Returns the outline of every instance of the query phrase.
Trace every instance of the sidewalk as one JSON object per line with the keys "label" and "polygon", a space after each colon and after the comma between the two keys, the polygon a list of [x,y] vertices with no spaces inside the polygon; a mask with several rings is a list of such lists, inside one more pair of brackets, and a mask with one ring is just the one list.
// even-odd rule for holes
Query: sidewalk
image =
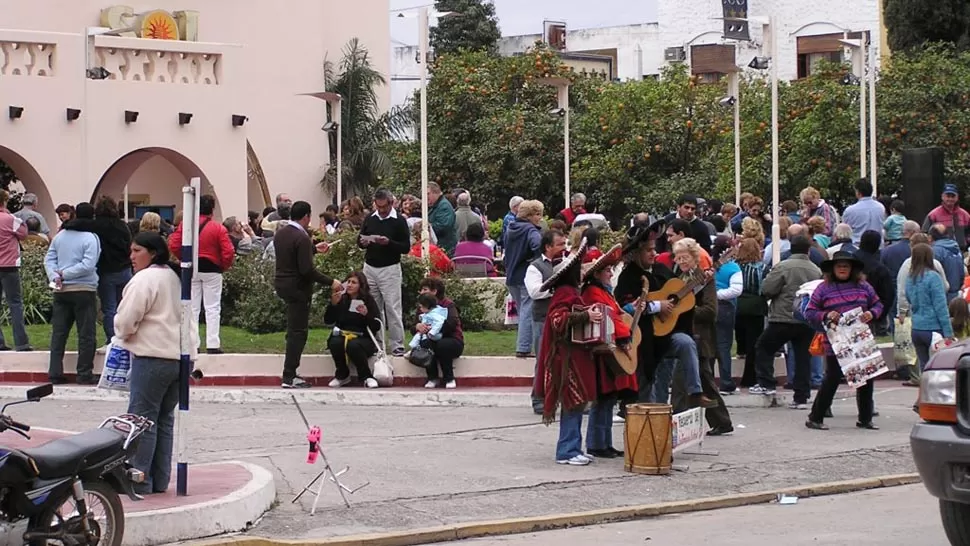
{"label": "sidewalk", "polygon": [[[258,465],[236,461],[189,466],[189,491],[186,497],[176,497],[174,468],[170,490],[163,494],[148,495],[142,501],[133,501],[125,495],[121,496],[125,514],[125,529],[124,544],[134,546],[152,546],[192,538],[200,538],[250,529],[258,519],[270,508],[276,497],[275,482],[271,473]],[[64,431],[33,427],[30,432],[31,440],[27,440],[13,433],[4,434],[2,440],[3,447],[18,449],[37,446],[70,434]]]}

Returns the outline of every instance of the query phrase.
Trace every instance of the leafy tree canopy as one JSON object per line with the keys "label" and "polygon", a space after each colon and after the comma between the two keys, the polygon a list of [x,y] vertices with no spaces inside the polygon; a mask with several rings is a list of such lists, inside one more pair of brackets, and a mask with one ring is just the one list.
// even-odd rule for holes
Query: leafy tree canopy
{"label": "leafy tree canopy", "polygon": [[911,51],[931,43],[949,43],[964,49],[970,47],[970,3],[966,0],[934,0],[930,1],[908,0],[885,0],[885,22],[888,32],[889,46],[894,51]]}
{"label": "leafy tree canopy", "polygon": [[493,54],[497,52],[497,42],[501,37],[494,4],[481,0],[436,0],[435,9],[439,12],[450,12],[455,15],[439,18],[437,26],[430,29],[430,43],[437,54],[456,53],[461,50],[476,51],[484,51]]}

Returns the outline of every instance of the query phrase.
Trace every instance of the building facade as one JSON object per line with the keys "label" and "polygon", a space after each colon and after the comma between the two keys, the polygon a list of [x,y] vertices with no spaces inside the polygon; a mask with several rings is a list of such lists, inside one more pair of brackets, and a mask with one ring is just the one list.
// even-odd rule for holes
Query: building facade
{"label": "building facade", "polygon": [[[248,210],[260,210],[280,191],[311,202],[318,211],[332,199],[318,185],[329,164],[327,135],[320,128],[328,120],[324,101],[303,95],[324,90],[323,61],[339,61],[343,44],[358,37],[378,71],[390,73],[388,0],[360,0],[351,4],[337,0],[289,0],[284,9],[235,0],[147,0],[143,3],[121,6],[89,0],[7,0],[0,14],[0,158],[14,169],[25,190],[39,195],[39,210],[53,222],[55,204],[86,202],[107,194],[120,200],[126,186],[132,204],[181,208],[181,187],[194,176],[202,178],[204,191],[216,194],[220,215],[244,217]],[[380,90],[386,106],[390,101],[390,88]]]}

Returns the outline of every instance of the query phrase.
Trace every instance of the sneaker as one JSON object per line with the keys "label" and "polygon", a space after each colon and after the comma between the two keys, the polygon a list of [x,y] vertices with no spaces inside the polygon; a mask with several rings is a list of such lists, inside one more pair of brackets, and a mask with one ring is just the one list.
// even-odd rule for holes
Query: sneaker
{"label": "sneaker", "polygon": [[557,464],[564,465],[585,466],[591,463],[591,460],[581,455],[577,455],[569,459],[557,460]]}
{"label": "sneaker", "polygon": [[78,376],[76,380],[78,385],[87,385],[89,386],[94,385],[98,385],[99,381],[99,377],[92,375],[85,375],[83,376]]}
{"label": "sneaker", "polygon": [[737,395],[737,389],[730,389],[732,390],[724,389],[723,388],[719,390],[720,395],[725,396]]}
{"label": "sneaker", "polygon": [[402,348],[397,348],[392,351],[392,356],[397,357],[403,357],[405,353],[404,349]]}
{"label": "sneaker", "polygon": [[619,415],[614,415],[613,417],[613,421],[611,421],[615,424],[625,423],[625,418]]}
{"label": "sneaker", "polygon": [[376,379],[371,377],[364,380],[364,386],[369,389],[375,389],[379,387],[379,385]]}
{"label": "sneaker", "polygon": [[63,376],[49,376],[48,382],[54,385],[63,385],[69,383],[68,379]]}
{"label": "sneaker", "polygon": [[734,430],[733,426],[720,426],[711,428],[707,433],[708,436],[720,436],[733,434]]}
{"label": "sneaker", "polygon": [[789,403],[788,408],[792,410],[807,410],[808,408],[808,404],[806,403],[793,402]]}
{"label": "sneaker", "polygon": [[110,344],[106,344],[96,349],[96,353],[99,354],[104,354],[108,351],[109,345]]}
{"label": "sneaker", "polygon": [[432,389],[437,388],[438,384],[438,380],[428,380],[424,386],[424,388],[428,389]]}
{"label": "sneaker", "polygon": [[341,380],[336,378],[336,377],[329,382],[328,386],[331,388],[340,388],[347,385],[351,383],[351,379],[349,376],[346,378]]}
{"label": "sneaker", "polygon": [[20,352],[30,352],[34,351],[34,348],[30,345],[29,344],[22,347],[19,347],[15,348],[15,351]]}
{"label": "sneaker", "polygon": [[457,384],[455,380],[450,380],[445,383],[445,388],[448,389],[455,389],[457,388]]}
{"label": "sneaker", "polygon": [[749,388],[749,394],[754,395],[763,395],[768,396],[775,395],[777,391],[773,388],[766,388],[760,385],[756,385]]}
{"label": "sneaker", "polygon": [[206,350],[206,354],[213,355],[225,354],[224,353],[224,351],[220,348],[207,348]]}
{"label": "sneaker", "polygon": [[310,384],[300,377],[298,376],[289,381],[284,380],[281,386],[285,389],[302,389],[311,388]]}

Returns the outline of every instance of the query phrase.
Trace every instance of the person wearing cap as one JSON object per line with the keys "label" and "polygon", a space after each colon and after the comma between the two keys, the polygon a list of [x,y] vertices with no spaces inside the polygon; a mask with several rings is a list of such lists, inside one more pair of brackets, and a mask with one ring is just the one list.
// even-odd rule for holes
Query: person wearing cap
{"label": "person wearing cap", "polygon": [[[622,258],[622,246],[618,244],[594,261],[583,265],[583,281],[582,298],[587,305],[602,304],[609,308],[614,330],[615,347],[604,347],[602,352],[594,350],[593,355],[597,370],[596,379],[596,400],[591,408],[589,415],[586,443],[587,453],[596,457],[611,458],[622,456],[624,452],[614,449],[612,439],[612,417],[619,393],[624,391],[637,392],[636,376],[613,372],[617,368],[609,362],[614,359],[613,350],[631,352],[632,330],[622,319],[622,312],[613,295],[613,268]],[[636,305],[645,305],[641,299]]]}
{"label": "person wearing cap", "polygon": [[592,461],[582,450],[583,443],[581,430],[584,410],[587,404],[596,400],[596,366],[591,352],[586,346],[572,343],[572,328],[583,324],[601,322],[604,318],[602,313],[591,308],[578,310],[587,307],[580,294],[581,266],[586,249],[585,239],[577,249],[556,266],[552,275],[540,286],[543,291],[553,290],[539,350],[539,376],[543,380],[535,382],[534,397],[543,399],[543,423],[549,426],[556,418],[557,410],[561,407],[559,422],[559,437],[556,450],[556,464],[580,466],[588,465]]}
{"label": "person wearing cap", "polygon": [[[868,324],[883,313],[883,306],[871,285],[863,279],[863,263],[850,252],[840,251],[821,265],[824,282],[818,286],[810,298],[805,314],[811,325],[817,329],[824,329],[825,325],[837,322],[843,313],[858,308],[862,309],[861,322]],[[828,430],[828,426],[824,424],[824,418],[830,410],[836,393],[844,375],[827,336],[823,341],[826,358],[826,372],[821,388],[817,394],[808,419],[805,424],[809,429]],[[873,383],[870,379],[866,384],[857,388],[855,393],[858,411],[857,428],[879,430],[873,422]]]}
{"label": "person wearing cap", "polygon": [[933,225],[938,224],[945,226],[947,237],[954,239],[962,251],[967,251],[968,227],[970,223],[970,214],[959,205],[959,193],[956,184],[945,184],[941,199],[941,205],[933,209],[926,217],[922,225],[922,231],[929,232]]}
{"label": "person wearing cap", "polygon": [[21,204],[22,208],[13,215],[23,221],[31,217],[37,218],[41,223],[40,233],[50,238],[50,230],[48,225],[44,216],[35,210],[38,200],[37,194],[32,193],[25,193],[21,199]]}
{"label": "person wearing cap", "polygon": [[843,222],[851,227],[852,234],[851,239],[854,244],[858,245],[865,231],[875,231],[881,234],[886,216],[886,211],[884,205],[873,198],[873,186],[867,179],[863,178],[855,183],[856,203],[847,207],[843,214]]}

